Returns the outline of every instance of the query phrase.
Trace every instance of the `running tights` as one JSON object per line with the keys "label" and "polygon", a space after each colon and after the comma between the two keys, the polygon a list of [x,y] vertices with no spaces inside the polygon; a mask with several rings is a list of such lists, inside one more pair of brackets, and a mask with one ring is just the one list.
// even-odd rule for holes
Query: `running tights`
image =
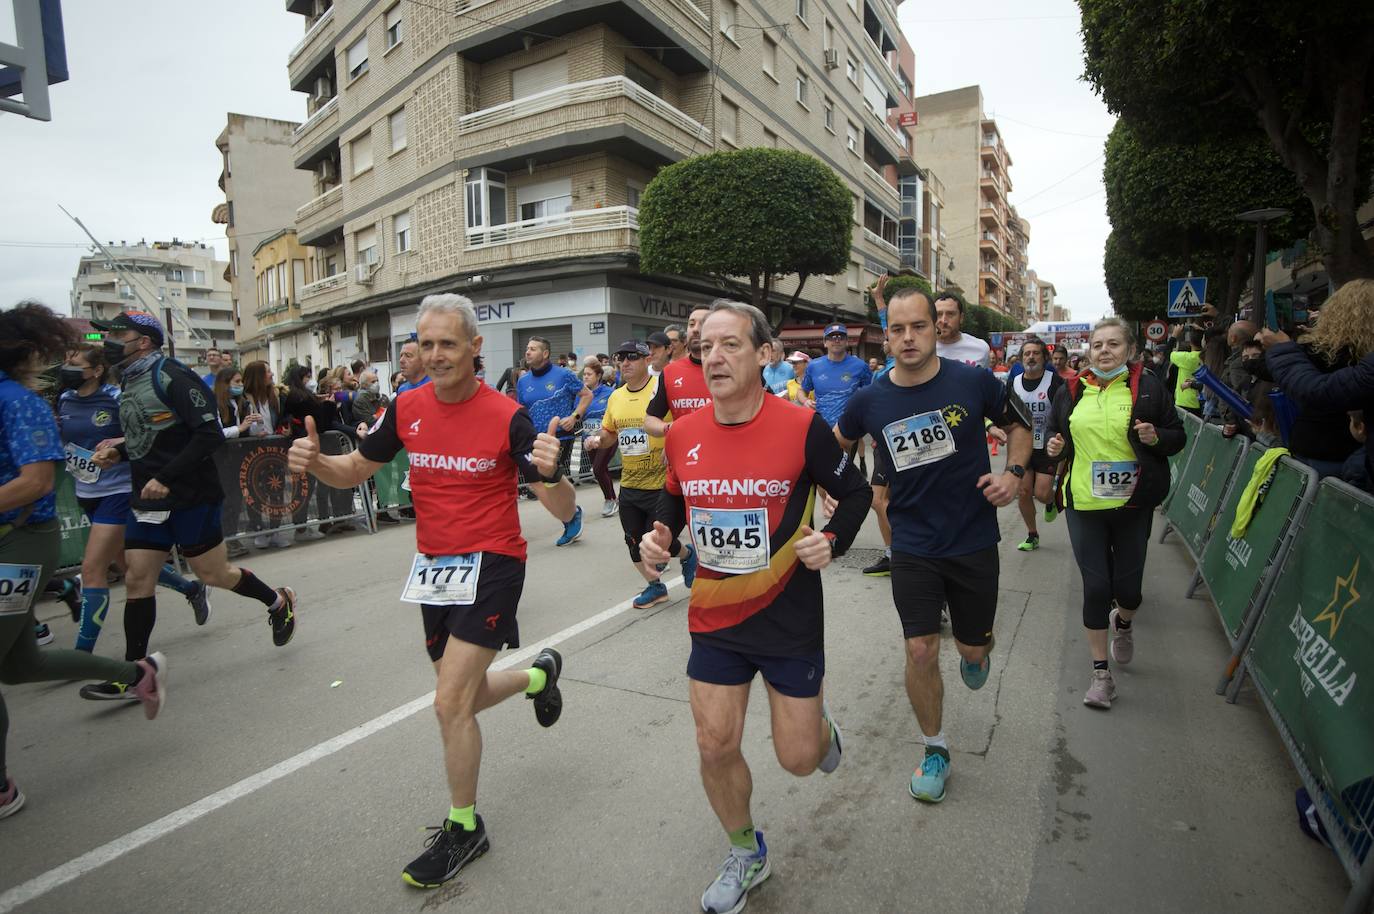
{"label": "running tights", "polygon": [[617,448],[613,446],[596,449],[593,453],[592,464],[593,475],[602,491],[604,499],[609,501],[617,499],[613,481],[609,467]]}
{"label": "running tights", "polygon": [[1142,590],[1146,556],[1153,515],[1150,509],[1123,507],[1114,509],[1090,511],[1068,510],[1065,514],[1073,552],[1082,577],[1083,601],[1082,613],[1085,629],[1106,630],[1113,599],[1126,610],[1137,610],[1143,601]]}

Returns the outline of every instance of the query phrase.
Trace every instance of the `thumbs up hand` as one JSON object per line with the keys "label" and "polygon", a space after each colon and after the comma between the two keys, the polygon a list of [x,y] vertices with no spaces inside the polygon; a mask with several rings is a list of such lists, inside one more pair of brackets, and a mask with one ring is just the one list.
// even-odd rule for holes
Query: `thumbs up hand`
{"label": "thumbs up hand", "polygon": [[538,472],[546,479],[553,478],[557,469],[561,445],[557,437],[558,430],[561,420],[558,416],[549,421],[547,431],[539,433],[536,438],[531,453],[531,460]]}
{"label": "thumbs up hand", "polygon": [[305,473],[312,470],[320,455],[320,444],[315,422],[313,417],[307,416],[305,420],[306,435],[295,440],[288,452],[288,466],[291,472],[295,474]]}
{"label": "thumbs up hand", "polygon": [[833,557],[833,549],[829,538],[822,533],[815,531],[811,527],[804,525],[799,529],[800,537],[795,543],[794,549],[798,558],[807,569],[818,571],[829,565]]}
{"label": "thumbs up hand", "polygon": [[1056,458],[1063,452],[1065,445],[1065,440],[1061,434],[1057,434],[1046,443],[1046,454],[1052,458]]}
{"label": "thumbs up hand", "polygon": [[641,560],[647,566],[653,566],[666,564],[670,558],[669,550],[672,540],[671,530],[661,522],[655,521],[653,529],[643,535],[640,545]]}

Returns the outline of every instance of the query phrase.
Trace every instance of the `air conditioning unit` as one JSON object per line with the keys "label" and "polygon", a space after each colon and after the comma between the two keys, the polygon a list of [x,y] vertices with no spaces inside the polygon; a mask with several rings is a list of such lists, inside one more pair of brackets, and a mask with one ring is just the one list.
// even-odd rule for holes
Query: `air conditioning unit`
{"label": "air conditioning unit", "polygon": [[334,95],[332,83],[328,76],[322,76],[315,79],[314,93],[314,97],[317,102],[322,102],[326,101]]}
{"label": "air conditioning unit", "polygon": [[373,282],[373,277],[378,267],[377,262],[367,263],[356,264],[354,268],[354,281],[359,284],[369,285]]}
{"label": "air conditioning unit", "polygon": [[824,65],[827,70],[837,69],[840,64],[839,53],[837,48],[832,48],[824,50]]}
{"label": "air conditioning unit", "polygon": [[318,177],[323,182],[333,182],[337,180],[338,176],[338,170],[337,163],[332,159],[322,159],[318,165]]}

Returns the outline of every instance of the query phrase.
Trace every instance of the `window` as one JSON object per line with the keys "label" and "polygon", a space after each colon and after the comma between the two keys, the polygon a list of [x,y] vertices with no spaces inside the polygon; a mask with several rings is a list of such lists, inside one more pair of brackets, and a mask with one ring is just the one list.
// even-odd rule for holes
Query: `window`
{"label": "window", "polygon": [[864,79],[863,88],[863,96],[866,107],[881,120],[886,120],[888,94],[876,73],[866,62],[863,66]]}
{"label": "window", "polygon": [[799,66],[796,75],[796,98],[798,102],[804,106],[809,107],[809,78]]}
{"label": "window", "polygon": [[356,176],[372,168],[373,164],[373,156],[371,132],[370,131],[350,142],[350,149],[352,164],[352,174]]}
{"label": "window", "polygon": [[516,194],[520,220],[550,219],[572,211],[571,179],[564,178],[517,187]]}
{"label": "window", "polygon": [[466,182],[466,225],[470,235],[507,222],[507,198],[506,173],[489,168],[477,168],[469,171]]}
{"label": "window", "polygon": [[639,208],[642,195],[644,189],[643,185],[633,182],[627,182],[627,205],[633,208]]}
{"label": "window", "polygon": [[237,276],[239,272],[237,261],[237,250],[235,249],[230,251],[231,257],[231,275]]}
{"label": "window", "polygon": [[385,43],[388,50],[400,43],[404,37],[401,5],[399,1],[384,13],[384,20],[386,39]]}
{"label": "window", "polygon": [[764,127],[764,146],[770,148],[779,148],[778,136],[770,130]]}
{"label": "window", "polygon": [[807,0],[796,0],[796,16],[804,21],[806,20],[808,11],[808,4]]}
{"label": "window", "polygon": [[738,4],[733,0],[720,0],[720,31],[731,41],[737,43],[736,32],[736,25],[738,21]]}
{"label": "window", "polygon": [[356,79],[368,71],[368,50],[367,37],[364,33],[358,40],[348,47],[346,54],[346,65],[350,79]]}
{"label": "window", "polygon": [[829,50],[835,48],[835,33],[833,24],[828,18],[824,20],[823,31],[823,50]]}
{"label": "window", "polygon": [[897,72],[898,81],[903,94],[907,99],[911,99],[913,89],[911,81],[904,71],[898,69]]}
{"label": "window", "polygon": [[374,264],[378,261],[377,242],[377,233],[374,225],[360,230],[355,234],[356,260],[358,264]]}
{"label": "window", "polygon": [[734,145],[738,144],[739,114],[739,108],[735,105],[722,97],[721,102],[719,131],[722,139]]}
{"label": "window", "polygon": [[411,222],[410,211],[406,210],[393,216],[396,252],[403,253],[412,250],[413,240],[411,230]]}
{"label": "window", "polygon": [[858,85],[858,71],[856,62],[852,54],[846,54],[846,74],[848,79],[856,85]]}
{"label": "window", "polygon": [[513,99],[523,98],[569,84],[568,59],[566,53],[544,61],[511,71]]}
{"label": "window", "polygon": [[848,288],[852,290],[858,290],[860,287],[860,264],[855,261],[850,261],[847,272],[847,280]]}
{"label": "window", "polygon": [[857,154],[859,151],[859,139],[857,126],[847,120],[847,131],[846,144],[849,151]]}
{"label": "window", "polygon": [[294,286],[292,292],[292,299],[298,298],[299,290],[306,284],[305,261],[302,259],[293,259],[292,261]]}
{"label": "window", "polygon": [[327,255],[324,260],[324,273],[327,278],[338,274],[338,259],[337,255]]}
{"label": "window", "polygon": [[777,50],[777,43],[765,33],[762,37],[762,71],[776,82]]}
{"label": "window", "polygon": [[662,96],[662,81],[632,61],[627,59],[625,63],[625,77],[657,96]]}
{"label": "window", "polygon": [[394,112],[389,117],[389,128],[392,153],[397,152],[405,148],[407,144],[407,128],[406,109],[402,107]]}
{"label": "window", "polygon": [[823,110],[824,114],[824,124],[827,130],[833,133],[835,132],[834,119],[834,102],[830,97],[826,96],[824,100]]}

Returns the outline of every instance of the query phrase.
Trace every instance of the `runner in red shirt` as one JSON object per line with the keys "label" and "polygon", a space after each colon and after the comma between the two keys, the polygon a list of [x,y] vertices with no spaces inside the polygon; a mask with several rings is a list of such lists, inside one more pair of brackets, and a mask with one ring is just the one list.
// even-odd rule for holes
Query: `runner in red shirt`
{"label": "runner in red shirt", "polygon": [[664,367],[657,391],[646,410],[645,428],[650,436],[662,437],[671,423],[709,405],[712,399],[703,374],[701,351],[701,327],[711,309],[705,305],[694,309],[690,314],[687,329],[687,356],[673,361]]}
{"label": "runner in red shirt", "polygon": [[288,455],[292,472],[309,472],[329,485],[347,489],[359,485],[405,448],[409,456],[411,489],[417,520],[417,551],[400,599],[421,605],[426,644],[437,673],[436,700],[452,804],[449,816],[429,839],[426,851],[404,868],[403,879],[415,887],[436,888],[489,848],[483,821],[474,811],[482,744],[476,714],[521,692],[532,699],[537,722],[548,728],[558,720],[563,704],[558,684],[563,658],[551,648],[541,652],[526,671],[489,671],[498,650],[519,645],[516,611],[525,576],[526,543],[521,535],[516,490],[518,473],[556,484],[546,505],[551,512],[570,512],[575,492],[558,474],[557,418],[538,436],[525,409],[478,380],[482,340],[472,303],[461,295],[430,295],[421,302],[417,324],[420,354],[431,382],[397,397],[354,453],[336,456],[321,455],[312,419],[306,419],[308,435],[295,441]]}
{"label": "runner in red shirt", "polygon": [[[821,696],[825,670],[821,570],[847,549],[866,517],[873,493],[816,412],[771,395],[760,382],[760,371],[769,361],[771,330],[763,314],[751,305],[719,300],[701,326],[701,351],[713,406],[672,422],[665,444],[669,468],[661,511],[668,519],[642,538],[641,553],[647,563],[667,562],[672,528],[687,522],[699,561],[688,610],[692,647],[687,669],[705,791],[731,841],[732,851],[700,901],[706,914],[740,910],[748,892],[769,876],[769,857],[762,833],[754,830],[750,809],[751,775],[740,748],[751,682],[761,672],[769,697],[775,753],[783,767],[797,776],[834,771],[841,759],[841,741]],[[819,485],[839,501],[828,526],[819,533],[810,527]]]}

